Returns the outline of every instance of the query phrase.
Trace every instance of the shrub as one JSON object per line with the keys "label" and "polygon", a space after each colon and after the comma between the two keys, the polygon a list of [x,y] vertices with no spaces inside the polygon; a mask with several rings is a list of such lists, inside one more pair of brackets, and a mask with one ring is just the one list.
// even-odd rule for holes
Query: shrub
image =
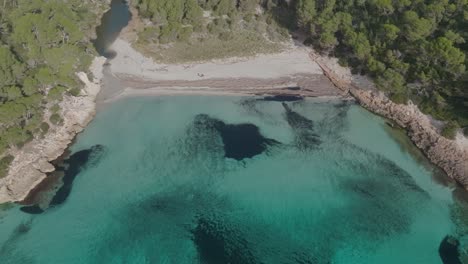
{"label": "shrub", "polygon": [[250,23],[254,20],[254,16],[251,14],[248,14],[244,15],[244,21],[248,23]]}
{"label": "shrub", "polygon": [[158,27],[146,27],[143,31],[139,33],[139,40],[147,42],[153,42],[158,40],[158,37],[160,33],[160,28]]}
{"label": "shrub", "polygon": [[209,25],[208,23],[207,29],[209,33],[210,34],[214,36],[215,36],[219,35],[222,31],[222,28],[218,26],[214,23],[210,23]]}
{"label": "shrub", "polygon": [[55,113],[51,115],[49,119],[51,123],[55,125],[59,125],[62,121],[62,119],[60,115],[56,113]]}
{"label": "shrub", "polygon": [[22,136],[21,139],[21,141],[17,141],[16,145],[18,148],[22,148],[25,144],[33,140],[34,139],[33,132],[29,131],[25,131]]}
{"label": "shrub", "polygon": [[459,127],[458,123],[455,121],[449,121],[444,127],[442,130],[441,135],[449,139],[455,139],[456,134]]}
{"label": "shrub", "polygon": [[8,155],[0,159],[0,178],[2,178],[6,176],[8,172],[9,167],[14,158],[13,156],[9,155]]}
{"label": "shrub", "polygon": [[73,88],[69,90],[69,94],[73,96],[79,96],[81,92],[81,89],[76,87],[74,88]]}
{"label": "shrub", "polygon": [[54,113],[58,113],[60,109],[60,106],[58,104],[54,104],[50,109],[51,112]]}
{"label": "shrub", "polygon": [[232,33],[228,32],[222,32],[221,34],[220,32],[219,39],[223,41],[228,41],[232,39],[234,37]]}
{"label": "shrub", "polygon": [[193,29],[190,27],[183,27],[180,31],[178,36],[178,40],[183,42],[187,42],[190,38],[193,32]]}
{"label": "shrub", "polygon": [[41,131],[42,135],[45,135],[48,131],[50,127],[48,123],[46,122],[42,122],[40,126]]}
{"label": "shrub", "polygon": [[176,40],[180,31],[182,27],[182,25],[178,23],[174,23],[169,25],[161,26],[160,30],[159,41],[162,44],[167,44],[171,42]]}
{"label": "shrub", "polygon": [[408,100],[408,96],[406,94],[402,93],[393,93],[390,95],[390,99],[394,102],[398,104],[407,104]]}
{"label": "shrub", "polygon": [[48,99],[52,101],[56,100],[60,100],[62,99],[62,95],[66,88],[62,86],[57,86],[49,90],[48,95]]}

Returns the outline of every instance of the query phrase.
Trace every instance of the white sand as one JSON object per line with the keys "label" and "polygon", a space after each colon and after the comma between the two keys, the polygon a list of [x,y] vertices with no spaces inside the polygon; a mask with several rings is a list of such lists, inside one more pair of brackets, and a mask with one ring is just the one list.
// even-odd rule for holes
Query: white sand
{"label": "white sand", "polygon": [[[292,49],[285,52],[274,54],[264,54],[248,58],[237,58],[198,63],[184,64],[159,64],[150,59],[133,49],[127,41],[118,38],[110,48],[117,52],[117,56],[111,61],[111,72],[117,75],[126,74],[140,76],[144,78],[160,80],[194,80],[226,78],[278,78],[298,74],[322,74],[321,70],[315,62],[310,59],[309,55],[310,49],[305,47],[292,47]],[[203,77],[199,76],[203,73]]]}

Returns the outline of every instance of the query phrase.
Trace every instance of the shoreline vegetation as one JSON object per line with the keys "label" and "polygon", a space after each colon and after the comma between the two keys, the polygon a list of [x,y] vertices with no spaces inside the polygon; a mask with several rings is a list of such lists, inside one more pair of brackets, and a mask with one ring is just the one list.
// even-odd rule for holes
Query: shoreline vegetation
{"label": "shoreline vegetation", "polygon": [[[88,90],[83,82],[96,54],[90,40],[95,36],[95,25],[109,4],[105,1],[69,1],[20,0],[16,1],[4,1],[0,10],[0,203],[19,200],[30,187],[46,172],[54,169],[48,162],[55,156],[51,152],[59,152],[67,147],[68,137],[73,138],[76,126],[83,123],[73,124],[73,111],[78,110],[77,114],[90,108],[86,99]],[[52,145],[56,145],[56,150]]]}
{"label": "shoreline vegetation", "polygon": [[[24,200],[28,194],[53,168],[50,162],[60,156],[68,146],[75,135],[81,131],[94,115],[96,100],[100,103],[110,102],[126,96],[150,95],[165,95],[185,93],[192,94],[233,94],[266,95],[328,96],[347,98],[351,95],[364,107],[375,113],[391,119],[407,130],[411,139],[425,154],[432,162],[440,167],[451,177],[468,189],[468,141],[460,132],[455,140],[446,139],[440,135],[442,128],[421,112],[416,105],[410,104],[406,105],[394,103],[372,85],[372,81],[358,75],[353,75],[348,68],[340,66],[337,59],[315,53],[312,48],[303,46],[300,40],[283,41],[288,48],[279,53],[256,54],[253,56],[213,60],[209,58],[207,62],[178,63],[172,64],[155,62],[134,49],[127,40],[134,41],[140,32],[134,26],[140,18],[134,14],[129,26],[122,33],[123,39],[117,39],[111,47],[117,56],[106,63],[102,57],[96,57],[90,70],[94,77],[91,82],[83,71],[77,77],[85,86],[81,96],[64,96],[60,112],[66,119],[62,124],[47,132],[45,137],[36,139],[11,153],[23,155],[24,151],[30,154],[27,159],[14,155],[8,175],[0,180],[0,203]],[[109,77],[115,78],[118,82],[120,91],[110,91]],[[54,142],[57,147],[53,150],[40,148]],[[66,113],[80,116],[69,117]],[[54,137],[58,135],[64,139]]]}

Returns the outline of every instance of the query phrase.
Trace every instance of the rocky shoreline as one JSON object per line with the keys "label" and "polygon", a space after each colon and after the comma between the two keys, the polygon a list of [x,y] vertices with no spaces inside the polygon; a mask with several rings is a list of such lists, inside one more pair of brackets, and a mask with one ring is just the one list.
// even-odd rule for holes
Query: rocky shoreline
{"label": "rocky shoreline", "polygon": [[95,114],[96,105],[95,100],[101,86],[103,66],[106,60],[104,57],[96,57],[91,65],[90,70],[94,78],[90,81],[86,73],[82,72],[76,73],[80,80],[85,84],[81,95],[76,97],[65,95],[63,100],[60,104],[63,124],[56,126],[52,126],[43,138],[36,138],[20,149],[11,150],[10,154],[15,157],[10,166],[8,176],[0,180],[0,204],[10,202],[18,202],[24,200],[28,195],[31,189],[38,185],[47,177],[47,173],[53,172],[56,168],[50,163],[60,157],[72,142],[76,135],[81,132],[92,119]]}
{"label": "rocky shoreline", "polygon": [[376,114],[378,114],[392,120],[400,126],[406,129],[408,135],[415,145],[428,157],[430,161],[444,170],[448,176],[452,178],[468,190],[468,149],[462,146],[455,140],[450,140],[440,135],[427,116],[420,111],[417,106],[410,102],[408,105],[397,104],[388,99],[383,93],[374,91],[360,89],[352,86],[349,90],[350,94],[365,108]]}
{"label": "rocky shoreline", "polygon": [[406,130],[408,135],[411,140],[426,156],[431,162],[442,169],[448,176],[452,178],[465,189],[468,190],[468,146],[456,140],[451,140],[443,137],[435,126],[431,122],[428,116],[422,113],[417,106],[410,102],[406,105],[402,104],[397,104],[393,102],[381,92],[376,90],[371,83],[367,83],[366,88],[356,82],[354,77],[349,74],[343,74],[343,68],[337,65],[330,65],[331,61],[326,58],[311,53],[311,57],[321,68],[324,73],[336,87],[352,96],[362,106],[375,114],[380,115],[393,121]]}

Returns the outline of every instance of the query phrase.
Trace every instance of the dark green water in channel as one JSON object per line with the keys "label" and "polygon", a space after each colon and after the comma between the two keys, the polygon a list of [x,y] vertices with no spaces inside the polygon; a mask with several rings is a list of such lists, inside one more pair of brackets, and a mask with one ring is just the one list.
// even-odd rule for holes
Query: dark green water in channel
{"label": "dark green water in channel", "polygon": [[96,32],[97,38],[93,42],[98,54],[107,58],[113,58],[116,53],[109,49],[112,43],[116,40],[123,28],[127,26],[131,18],[131,14],[129,10],[128,2],[125,0],[112,0],[111,3],[110,8],[103,16],[101,20],[101,24],[96,28]]}

